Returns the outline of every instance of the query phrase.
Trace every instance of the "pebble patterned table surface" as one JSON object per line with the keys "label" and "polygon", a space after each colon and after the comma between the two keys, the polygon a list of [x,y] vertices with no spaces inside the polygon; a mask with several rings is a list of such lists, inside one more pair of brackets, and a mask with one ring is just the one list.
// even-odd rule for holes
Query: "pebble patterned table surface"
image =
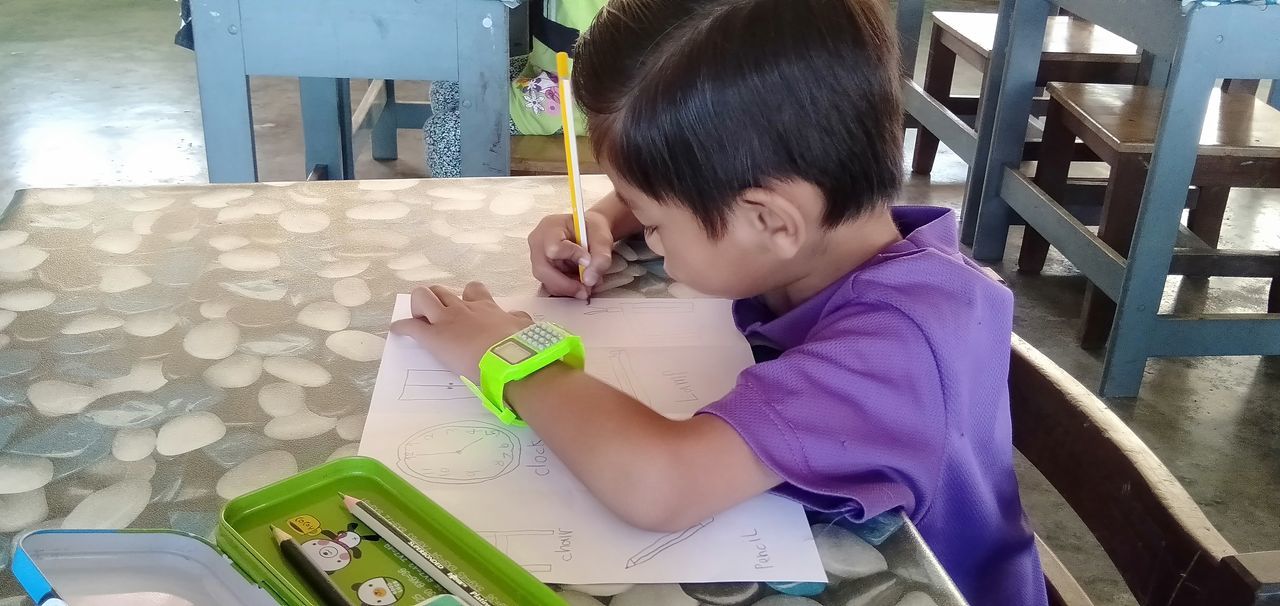
{"label": "pebble patterned table surface", "polygon": [[[20,191],[0,231],[0,606],[27,603],[7,570],[16,536],[44,528],[173,528],[210,538],[226,500],[357,449],[395,295],[427,281],[458,287],[477,278],[498,295],[534,294],[539,287],[530,275],[525,237],[542,215],[566,210],[567,185],[562,178],[373,181]],[[885,524],[866,530],[816,524],[821,555],[833,582],[822,596],[803,599],[757,583],[580,587],[562,590],[569,604],[672,604],[843,605],[916,606],[962,603],[910,524]],[[659,259],[642,245],[620,247],[603,296],[689,297],[697,293],[665,279]],[[583,182],[589,200],[609,192],[608,180],[596,176]]]}

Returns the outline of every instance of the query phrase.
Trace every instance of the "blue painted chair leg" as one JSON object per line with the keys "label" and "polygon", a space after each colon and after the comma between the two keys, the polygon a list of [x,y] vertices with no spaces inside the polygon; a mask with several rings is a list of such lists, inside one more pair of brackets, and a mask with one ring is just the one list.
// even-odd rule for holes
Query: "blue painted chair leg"
{"label": "blue painted chair leg", "polygon": [[306,165],[303,170],[308,173],[317,165],[326,166],[328,179],[343,179],[346,173],[346,162],[343,151],[343,143],[339,83],[346,80],[327,78],[299,77],[299,85]]}
{"label": "blue painted chair leg", "polygon": [[198,49],[196,63],[209,181],[215,183],[253,182],[258,179],[248,77],[244,70],[244,50],[239,34],[239,11],[232,8],[229,0],[195,0],[193,10],[199,13],[193,20],[193,32]]}
{"label": "blue painted chair leg", "polygon": [[509,60],[508,10],[499,2],[463,2],[458,4],[458,56],[469,58],[465,68],[459,74],[461,153],[461,174],[465,177],[506,176],[510,173],[509,86],[496,87],[491,84],[495,81],[508,82]]}
{"label": "blue painted chair leg", "polygon": [[1174,60],[1158,128],[1158,132],[1136,224],[1109,344],[1104,362],[1100,394],[1110,397],[1135,397],[1140,389],[1147,358],[1159,352],[1166,335],[1160,334],[1157,318],[1188,188],[1198,151],[1199,139],[1214,81],[1214,60],[1213,38],[1197,18],[1197,10],[1189,15],[1186,37],[1175,56],[1192,60]]}
{"label": "blue painted chair leg", "polygon": [[373,126],[371,134],[372,144],[372,155],[375,160],[386,161],[398,159],[397,130],[398,118],[394,84],[394,80],[384,80],[385,104],[383,111]]}
{"label": "blue painted chair leg", "polygon": [[[1004,256],[1006,243],[1013,212],[1001,197],[1000,190],[1005,168],[1016,168],[1021,164],[1028,119],[1031,112],[1036,80],[1048,17],[1053,6],[1048,0],[1003,0],[1000,7],[1003,13],[1006,3],[1014,2],[1009,21],[1009,44],[995,58],[1003,57],[998,86],[994,96],[986,96],[984,106],[995,106],[995,114],[990,114],[979,135],[979,151],[985,135],[990,141],[986,162],[979,173],[976,162],[971,168],[966,200],[968,207],[965,214],[977,215],[973,241],[973,258],[984,261],[1000,261]],[[971,195],[977,192],[981,192],[975,209]]]}
{"label": "blue painted chair leg", "polygon": [[[986,174],[986,167],[992,144],[992,125],[999,103],[982,103],[975,123],[978,136],[973,157],[968,169],[968,178],[961,213],[960,239],[964,244],[972,244],[976,228],[978,215],[977,210],[982,192],[982,184],[980,177]],[[980,94],[982,99],[996,99],[1000,91],[1006,59],[1005,53],[996,52],[992,55],[989,69],[985,71]],[[996,29],[993,49],[1003,49],[1008,47],[1015,0],[1003,0],[999,3]]]}
{"label": "blue painted chair leg", "polygon": [[350,89],[350,79],[336,79],[337,86],[338,118],[340,139],[344,165],[343,178],[349,180],[356,179],[352,114],[352,107]]}

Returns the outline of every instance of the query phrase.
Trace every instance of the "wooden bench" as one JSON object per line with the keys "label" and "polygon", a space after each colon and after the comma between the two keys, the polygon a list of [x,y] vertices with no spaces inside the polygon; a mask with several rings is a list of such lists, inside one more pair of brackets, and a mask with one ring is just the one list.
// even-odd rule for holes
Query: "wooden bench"
{"label": "wooden bench", "polygon": [[[566,175],[564,139],[560,134],[549,136],[511,136],[511,174],[524,176],[539,175]],[[599,174],[604,173],[595,158],[588,137],[578,137],[579,161],[583,174]]]}
{"label": "wooden bench", "polygon": [[[1049,81],[1134,83],[1137,78],[1141,56],[1135,45],[1100,27],[1071,16],[1053,16],[1048,22],[1038,78],[1040,86]],[[933,26],[923,86],[924,92],[959,117],[971,120],[978,113],[978,97],[952,95],[952,83],[956,59],[960,58],[986,76],[990,69],[997,19],[996,13],[938,12],[932,14]],[[922,127],[918,132],[912,167],[914,174],[930,174],[940,140],[932,133]],[[1028,148],[1027,159],[1034,159],[1037,151],[1033,142]]]}
{"label": "wooden bench", "polygon": [[[1071,162],[1076,158],[1075,142],[1078,138],[1111,168],[1097,237],[1121,256],[1128,257],[1163,103],[1161,90],[1140,86],[1054,82],[1048,86],[1050,101],[1035,182],[1059,203]],[[1187,227],[1195,237],[1186,248],[1176,251],[1170,273],[1197,276],[1280,277],[1280,253],[1273,251],[1220,251],[1216,250],[1228,196],[1232,187],[1280,188],[1280,112],[1250,94],[1214,90],[1211,97],[1191,182],[1199,191],[1196,206],[1188,216]],[[1089,285],[1083,315],[1080,340],[1085,347],[1101,347],[1107,341],[1115,311],[1112,301]],[[1051,243],[1030,227],[1025,233],[1019,260],[1019,272],[1039,273]],[[1267,312],[1280,314],[1280,280],[1273,279]]]}

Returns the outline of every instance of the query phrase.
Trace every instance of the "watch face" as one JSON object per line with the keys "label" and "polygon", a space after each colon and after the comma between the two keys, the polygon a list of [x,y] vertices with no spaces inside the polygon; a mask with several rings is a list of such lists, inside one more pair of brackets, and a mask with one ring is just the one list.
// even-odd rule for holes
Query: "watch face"
{"label": "watch face", "polygon": [[398,467],[409,475],[426,481],[447,484],[468,484],[489,481],[507,474],[519,465],[521,443],[515,435],[502,427],[481,421],[458,421],[428,428],[410,437],[399,448]]}
{"label": "watch face", "polygon": [[532,356],[533,352],[514,340],[509,339],[492,348],[493,352],[508,363],[514,365],[519,363]]}

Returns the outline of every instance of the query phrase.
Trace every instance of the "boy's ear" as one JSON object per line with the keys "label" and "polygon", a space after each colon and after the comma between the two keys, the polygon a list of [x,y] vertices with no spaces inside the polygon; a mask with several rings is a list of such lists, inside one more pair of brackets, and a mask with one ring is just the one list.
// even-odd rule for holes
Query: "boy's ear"
{"label": "boy's ear", "polygon": [[808,235],[809,226],[806,220],[808,201],[799,199],[804,192],[784,184],[772,183],[764,187],[750,188],[740,194],[739,220],[744,221],[744,225],[760,244],[782,258],[793,258],[801,249]]}

